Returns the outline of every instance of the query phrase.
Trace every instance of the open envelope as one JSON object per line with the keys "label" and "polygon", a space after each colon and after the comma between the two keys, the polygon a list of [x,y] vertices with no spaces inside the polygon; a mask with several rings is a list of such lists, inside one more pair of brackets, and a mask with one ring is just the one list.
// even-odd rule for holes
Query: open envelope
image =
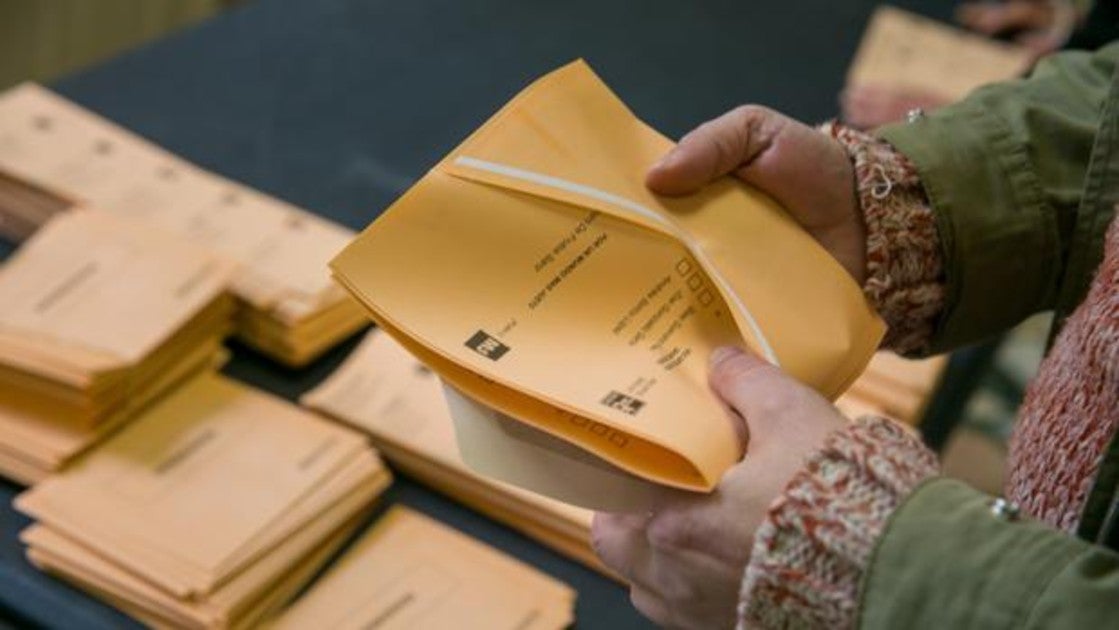
{"label": "open envelope", "polygon": [[[583,468],[610,468],[610,474],[693,491],[709,491],[743,454],[730,420],[707,386],[707,357],[719,345],[745,345],[830,398],[838,397],[867,364],[885,329],[849,275],[771,199],[728,177],[687,198],[659,198],[643,186],[645,170],[673,144],[636,118],[581,60],[553,72],[528,87],[428,173],[332,262],[335,277],[367,308],[372,318],[465,398],[452,402],[461,444],[480,442],[462,436],[480,427],[480,405],[587,452]],[[523,470],[502,470],[498,460],[525,461],[533,458],[498,457],[464,452],[467,463],[491,462],[484,472],[592,508],[600,490],[585,477],[564,492],[532,485]],[[506,448],[536,448],[548,443],[507,432]]]}

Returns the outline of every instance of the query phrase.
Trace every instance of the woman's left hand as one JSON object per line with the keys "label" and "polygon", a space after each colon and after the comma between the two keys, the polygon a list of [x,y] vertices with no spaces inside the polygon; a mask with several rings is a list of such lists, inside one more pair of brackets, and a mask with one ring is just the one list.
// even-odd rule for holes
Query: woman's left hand
{"label": "woman's left hand", "polygon": [[643,515],[596,513],[592,529],[594,547],[604,563],[629,581],[631,601],[640,612],[662,626],[693,628],[721,628],[734,626],[741,581],[756,531],[765,518],[769,505],[778,497],[809,455],[819,448],[830,433],[845,426],[846,420],[828,401],[757,356],[727,347],[712,354],[710,385],[727,407],[732,422],[745,423],[749,446],[744,459],[726,473],[713,493],[704,495],[667,490],[652,512]]}

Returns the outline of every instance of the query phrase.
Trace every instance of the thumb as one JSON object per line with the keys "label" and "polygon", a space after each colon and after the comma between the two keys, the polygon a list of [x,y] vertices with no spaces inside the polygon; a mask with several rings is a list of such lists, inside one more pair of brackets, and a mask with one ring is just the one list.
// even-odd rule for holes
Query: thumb
{"label": "thumb", "polygon": [[733,172],[750,163],[769,146],[782,127],[791,120],[773,110],[746,104],[703,124],[683,137],[677,145],[647,173],[646,184],[655,194],[680,195],[693,193],[709,182]]}
{"label": "thumb", "polygon": [[690,194],[720,176],[732,174],[771,196],[803,226],[819,238],[818,230],[848,225],[857,209],[854,192],[854,175],[850,160],[842,147],[829,136],[775,111],[759,106],[746,104],[696,128],[647,173],[646,184],[655,193],[669,195]]}
{"label": "thumb", "polygon": [[712,389],[735,413],[743,418],[749,433],[751,450],[763,446],[770,442],[779,441],[783,448],[811,451],[829,432],[846,424],[844,419],[827,400],[755,354],[731,347],[724,347],[713,351],[710,362],[709,382]]}

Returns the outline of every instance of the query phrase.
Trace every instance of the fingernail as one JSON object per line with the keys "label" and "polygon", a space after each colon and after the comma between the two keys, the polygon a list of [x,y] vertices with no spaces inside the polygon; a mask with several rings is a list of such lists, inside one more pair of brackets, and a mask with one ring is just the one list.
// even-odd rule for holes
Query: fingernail
{"label": "fingernail", "polygon": [[709,358],[709,365],[712,369],[725,361],[736,356],[743,354],[742,350],[733,346],[722,346],[713,350]]}
{"label": "fingernail", "polygon": [[677,154],[676,150],[674,149],[663,156],[652,166],[650,170],[661,170],[670,167],[675,162]]}

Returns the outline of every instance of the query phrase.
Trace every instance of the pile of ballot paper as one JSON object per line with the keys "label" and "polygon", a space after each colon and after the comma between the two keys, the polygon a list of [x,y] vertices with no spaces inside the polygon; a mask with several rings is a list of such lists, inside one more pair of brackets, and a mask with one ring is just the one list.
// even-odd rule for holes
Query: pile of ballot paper
{"label": "pile of ballot paper", "polygon": [[559,502],[476,473],[462,461],[456,442],[455,430],[439,380],[434,374],[385,333],[374,329],[330,377],[302,398],[301,403],[369,434],[377,447],[398,469],[467,505],[597,570],[609,574],[593,552],[590,543],[591,511]]}
{"label": "pile of ballot paper", "polygon": [[25,83],[0,95],[0,232],[14,238],[25,236],[50,217],[78,202],[90,204],[114,215],[155,226],[201,244],[240,263],[232,285],[241,307],[236,321],[238,337],[276,359],[292,366],[303,365],[365,324],[360,311],[331,280],[325,264],[353,235],[349,230],[293,206],[202,169],[39,86]]}
{"label": "pile of ballot paper", "polygon": [[56,214],[72,207],[75,203],[52,192],[35,186],[25,181],[20,180],[0,171],[0,237],[17,242],[24,240]]}
{"label": "pile of ballot paper", "polygon": [[224,352],[221,343],[230,330],[233,305],[226,289],[233,266],[206,250],[142,225],[125,222],[94,210],[83,209],[55,217],[20,248],[0,269],[0,473],[28,484],[57,469],[138,410],[190,375],[214,364]]}
{"label": "pile of ballot paper", "polygon": [[15,507],[37,521],[22,533],[29,559],[42,569],[74,583],[150,625],[189,628],[246,627],[283,604],[301,589],[365,518],[372,503],[392,479],[365,436],[269,395],[246,387],[212,373],[204,373],[146,410],[135,420],[78,461],[17,497]]}
{"label": "pile of ballot paper", "polygon": [[574,622],[573,606],[576,594],[570,587],[465,535],[405,507],[395,507],[377,521],[310,590],[285,611],[264,625],[272,630],[303,630],[311,628],[451,628],[559,630]]}

